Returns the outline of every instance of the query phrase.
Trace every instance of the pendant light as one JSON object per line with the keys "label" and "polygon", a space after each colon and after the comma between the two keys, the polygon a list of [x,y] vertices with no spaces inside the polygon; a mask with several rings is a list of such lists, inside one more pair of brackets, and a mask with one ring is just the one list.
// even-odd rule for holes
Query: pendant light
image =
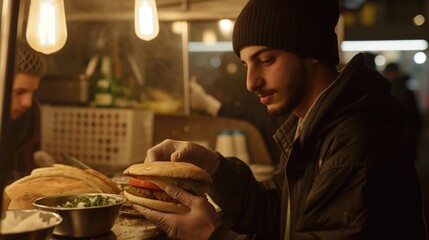
{"label": "pendant light", "polygon": [[30,46],[34,49],[45,54],[50,54],[58,51],[65,45],[67,38],[67,31],[65,15],[64,4],[63,0],[31,0],[30,5],[26,35],[27,40]]}
{"label": "pendant light", "polygon": [[139,38],[144,40],[149,41],[153,39],[158,35],[159,31],[159,23],[156,3],[155,0],[135,0],[135,30],[136,34]]}

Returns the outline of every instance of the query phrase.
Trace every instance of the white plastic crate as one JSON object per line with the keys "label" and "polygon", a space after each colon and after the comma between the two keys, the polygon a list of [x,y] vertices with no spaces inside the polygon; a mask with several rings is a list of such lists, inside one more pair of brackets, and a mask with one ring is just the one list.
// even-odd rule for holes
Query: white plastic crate
{"label": "white plastic crate", "polygon": [[41,143],[41,148],[53,155],[56,159],[61,158],[61,153],[67,153],[71,155],[92,167],[123,167],[128,166],[133,163],[145,161],[146,151],[153,145],[153,121],[154,115],[151,110],[129,109],[119,109],[53,106],[42,106]]}

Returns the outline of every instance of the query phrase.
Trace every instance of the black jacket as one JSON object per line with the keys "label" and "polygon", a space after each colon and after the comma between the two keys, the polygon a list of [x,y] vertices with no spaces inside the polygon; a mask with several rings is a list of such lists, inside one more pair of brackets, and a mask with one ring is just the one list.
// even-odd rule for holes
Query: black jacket
{"label": "black jacket", "polygon": [[[364,65],[363,55],[359,54],[343,69],[334,83],[320,96],[308,115],[299,138],[294,139],[298,119],[294,116],[290,117],[277,132],[275,136],[283,154],[272,181],[259,183],[253,178],[249,169],[237,159],[222,159],[218,171],[213,175],[214,183],[210,193],[232,223],[230,227],[238,233],[251,234],[257,239],[348,239],[426,239],[421,192],[414,165],[401,133],[404,125],[404,109],[390,94],[390,83],[375,71]],[[224,231],[223,239],[233,239]],[[290,237],[285,236],[288,230]]]}

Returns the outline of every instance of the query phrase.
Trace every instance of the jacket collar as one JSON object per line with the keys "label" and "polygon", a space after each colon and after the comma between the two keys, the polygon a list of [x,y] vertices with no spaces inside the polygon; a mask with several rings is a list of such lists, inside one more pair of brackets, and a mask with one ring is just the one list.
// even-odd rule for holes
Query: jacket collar
{"label": "jacket collar", "polygon": [[[337,124],[341,119],[357,112],[356,108],[362,108],[363,105],[374,104],[367,100],[366,96],[371,95],[389,95],[391,87],[389,82],[379,73],[365,64],[363,54],[357,54],[345,67],[341,69],[337,79],[325,90],[320,94],[307,114],[299,139],[301,144],[305,143],[314,133],[321,134]],[[293,144],[299,118],[296,115],[292,114],[278,130],[275,135],[276,140],[283,145],[285,143],[290,146]]]}

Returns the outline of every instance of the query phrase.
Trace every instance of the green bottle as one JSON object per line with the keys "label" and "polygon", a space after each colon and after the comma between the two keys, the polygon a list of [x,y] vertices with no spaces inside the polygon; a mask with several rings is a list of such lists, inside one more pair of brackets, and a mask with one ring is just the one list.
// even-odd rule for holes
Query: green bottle
{"label": "green bottle", "polygon": [[126,98],[126,93],[127,89],[122,77],[122,66],[121,61],[119,58],[115,58],[112,60],[113,72],[113,76],[114,82],[113,86],[114,102],[114,106],[120,108],[124,107],[128,107],[128,102]]}
{"label": "green bottle", "polygon": [[109,57],[107,56],[103,56],[101,60],[100,75],[100,76],[96,83],[95,90],[95,95],[94,99],[96,107],[112,107],[114,102],[113,87],[113,80],[111,70],[111,61]]}

